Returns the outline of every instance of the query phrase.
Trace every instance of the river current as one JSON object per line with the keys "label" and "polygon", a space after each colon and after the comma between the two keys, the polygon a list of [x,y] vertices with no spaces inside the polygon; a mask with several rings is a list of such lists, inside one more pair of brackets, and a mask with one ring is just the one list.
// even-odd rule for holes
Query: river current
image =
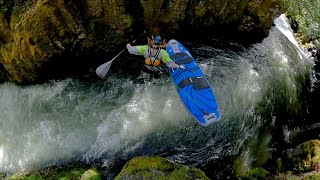
{"label": "river current", "polygon": [[89,82],[73,79],[67,79],[44,84],[21,87],[10,83],[0,84],[0,172],[6,172],[11,173],[41,168],[66,162],[72,159],[90,162],[100,160],[105,162],[115,159],[127,160],[134,156],[149,155],[159,155],[181,163],[199,166],[204,166],[215,159],[219,159],[237,154],[247,139],[257,136],[259,129],[268,120],[271,125],[280,120],[274,113],[280,106],[290,112],[295,112],[300,103],[299,98],[302,84],[306,81],[312,81],[311,75],[313,64],[312,60],[297,45],[283,14],[275,22],[275,26],[271,28],[269,36],[262,41],[245,48],[235,43],[229,42],[222,42],[233,48],[219,47],[218,42],[213,45],[209,43],[184,42],[180,40],[197,60],[213,89],[222,115],[221,121],[207,127],[203,127],[197,124],[184,108],[169,77],[164,75],[162,85],[152,85],[148,83],[138,83],[131,78],[111,74],[105,79]]}

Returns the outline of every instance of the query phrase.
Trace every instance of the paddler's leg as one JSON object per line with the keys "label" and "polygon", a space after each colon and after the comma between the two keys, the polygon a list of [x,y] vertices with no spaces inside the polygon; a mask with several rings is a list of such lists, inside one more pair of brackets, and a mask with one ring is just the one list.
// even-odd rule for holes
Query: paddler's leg
{"label": "paddler's leg", "polygon": [[162,71],[156,70],[158,71],[154,71],[153,74],[153,78],[152,83],[155,84],[160,84],[160,77],[162,73]]}
{"label": "paddler's leg", "polygon": [[141,77],[142,78],[144,79],[144,82],[150,82],[151,80],[151,75],[152,71],[151,71],[144,66],[142,70]]}

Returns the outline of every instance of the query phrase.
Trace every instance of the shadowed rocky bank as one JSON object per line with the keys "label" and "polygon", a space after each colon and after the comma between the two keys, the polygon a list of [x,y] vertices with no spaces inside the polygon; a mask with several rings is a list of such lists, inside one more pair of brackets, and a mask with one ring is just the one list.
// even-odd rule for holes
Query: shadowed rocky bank
{"label": "shadowed rocky bank", "polygon": [[136,0],[132,1],[82,0],[14,0],[10,1],[0,0],[0,81],[10,81],[22,84],[44,82],[51,79],[80,74],[96,67],[104,61],[103,57],[111,57],[128,42],[146,29],[148,35],[160,33],[169,38],[181,38],[186,39],[215,37],[233,39],[246,42],[257,42],[267,35],[274,19],[286,10],[282,0],[259,0],[241,1],[237,0],[229,1],[211,1],[207,0],[198,2],[189,0],[173,1],[142,1]]}

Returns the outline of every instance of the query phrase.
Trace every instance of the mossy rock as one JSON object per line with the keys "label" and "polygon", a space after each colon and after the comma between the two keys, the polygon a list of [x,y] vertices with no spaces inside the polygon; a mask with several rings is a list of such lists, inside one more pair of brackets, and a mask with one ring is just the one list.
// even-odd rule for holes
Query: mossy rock
{"label": "mossy rock", "polygon": [[87,170],[81,177],[81,180],[103,180],[103,178],[102,174],[95,169],[91,169]]}
{"label": "mossy rock", "polygon": [[58,179],[62,180],[79,179],[80,179],[82,175],[86,172],[87,168],[86,169],[85,165],[79,164],[77,164],[71,167],[67,167],[63,168],[64,167],[53,168],[53,167],[46,169],[29,173],[19,173],[15,174],[8,179],[12,180],[54,180]]}
{"label": "mossy rock", "polygon": [[151,179],[203,179],[207,180],[209,179],[204,172],[196,168],[178,164],[170,162],[167,159],[159,157],[135,157],[126,164],[120,173],[116,176],[115,180],[120,180]]}
{"label": "mossy rock", "polygon": [[293,175],[289,173],[290,174],[280,174],[276,176],[273,177],[274,180],[285,180],[283,179],[288,180],[319,180],[320,178],[320,173],[318,172],[308,172],[310,173],[305,173],[297,175]]}
{"label": "mossy rock", "polygon": [[292,171],[295,173],[306,172],[315,171],[319,171],[320,169],[320,148],[319,150],[320,145],[320,141],[318,140],[312,140],[301,144],[292,149],[287,150],[284,154],[284,156],[282,159],[282,165],[284,170],[288,171]]}
{"label": "mossy rock", "polygon": [[246,172],[244,176],[238,179],[245,180],[260,180],[267,179],[267,178],[270,174],[269,172],[264,169],[260,167],[258,168],[256,168],[251,170],[247,172]]}
{"label": "mossy rock", "polygon": [[6,176],[4,173],[0,173],[0,180],[4,180]]}
{"label": "mossy rock", "polygon": [[56,0],[54,1],[39,1],[30,9],[25,12],[16,11],[16,13],[13,13],[10,20],[10,26],[12,37],[12,41],[3,45],[0,50],[0,61],[4,66],[5,69],[8,73],[8,80],[19,82],[27,81],[31,82],[36,80],[42,65],[46,62],[54,55],[63,53],[67,46],[71,44],[71,42],[65,40],[73,36],[77,37],[81,30],[71,15],[66,9],[63,0]]}
{"label": "mossy rock", "polygon": [[[29,8],[17,5],[11,8],[16,10],[7,17],[0,12],[0,61],[4,68],[0,67],[0,80],[3,79],[23,84],[36,82],[41,79],[41,75],[45,74],[49,64],[54,63],[63,65],[71,62],[63,62],[61,57],[71,55],[80,56],[96,49],[108,49],[117,48],[118,43],[122,43],[124,38],[118,34],[124,34],[120,29],[124,29],[131,25],[130,21],[122,19],[125,23],[120,25],[126,26],[121,28],[115,26],[113,21],[91,20],[88,22],[93,22],[92,29],[87,29],[87,25],[82,22],[86,21],[74,11],[78,11],[75,5],[63,0],[45,0],[43,1],[32,1],[32,4],[28,3]],[[123,10],[116,13],[125,14]],[[114,20],[120,17],[112,16]],[[126,15],[124,19],[129,19]],[[71,59],[69,61],[75,60],[77,58]],[[105,17],[108,20],[111,18]]]}
{"label": "mossy rock", "polygon": [[7,19],[6,19],[4,14],[0,12],[0,45],[10,42],[12,40],[12,36]]}

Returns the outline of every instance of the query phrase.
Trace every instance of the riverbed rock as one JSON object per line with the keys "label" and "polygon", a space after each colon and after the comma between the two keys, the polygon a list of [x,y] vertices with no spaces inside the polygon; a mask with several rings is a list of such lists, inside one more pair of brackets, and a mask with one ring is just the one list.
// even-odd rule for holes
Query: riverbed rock
{"label": "riverbed rock", "polygon": [[303,143],[293,148],[289,149],[284,152],[284,156],[281,160],[282,168],[282,172],[284,172],[289,171],[294,173],[295,174],[309,172],[313,171],[318,172],[320,171],[320,140],[312,140]]}
{"label": "riverbed rock", "polygon": [[91,169],[87,170],[81,177],[80,180],[103,180],[103,177],[101,173],[95,169]]}
{"label": "riverbed rock", "polygon": [[282,174],[274,176],[272,179],[277,180],[285,180],[283,179],[288,180],[316,180],[320,179],[320,173],[318,172],[309,172],[307,173],[302,173],[298,175],[286,174]]}
{"label": "riverbed rock", "polygon": [[[85,172],[90,170],[88,170],[85,165],[74,163],[76,164],[71,164],[67,166],[55,167],[49,167],[45,169],[39,170],[35,170],[31,172],[23,172],[17,173],[8,178],[11,180],[27,180],[54,179],[66,180],[71,179],[79,179],[83,176],[86,177],[88,176],[84,176]],[[98,176],[92,176],[96,178]],[[93,179],[96,180],[100,180],[98,179]],[[96,173],[99,174],[99,172]],[[82,180],[87,180],[85,179],[84,179]]]}
{"label": "riverbed rock", "polygon": [[270,173],[264,169],[260,167],[259,168],[255,168],[251,170],[246,172],[244,176],[240,177],[237,177],[241,180],[250,180],[267,179],[272,177],[269,177]]}
{"label": "riverbed rock", "polygon": [[125,165],[120,173],[116,176],[115,180],[124,180],[147,179],[201,179],[209,179],[204,172],[196,168],[178,164],[171,162],[164,158],[158,157],[136,157],[131,160]]}
{"label": "riverbed rock", "polygon": [[0,180],[4,180],[6,176],[4,173],[0,173]]}

